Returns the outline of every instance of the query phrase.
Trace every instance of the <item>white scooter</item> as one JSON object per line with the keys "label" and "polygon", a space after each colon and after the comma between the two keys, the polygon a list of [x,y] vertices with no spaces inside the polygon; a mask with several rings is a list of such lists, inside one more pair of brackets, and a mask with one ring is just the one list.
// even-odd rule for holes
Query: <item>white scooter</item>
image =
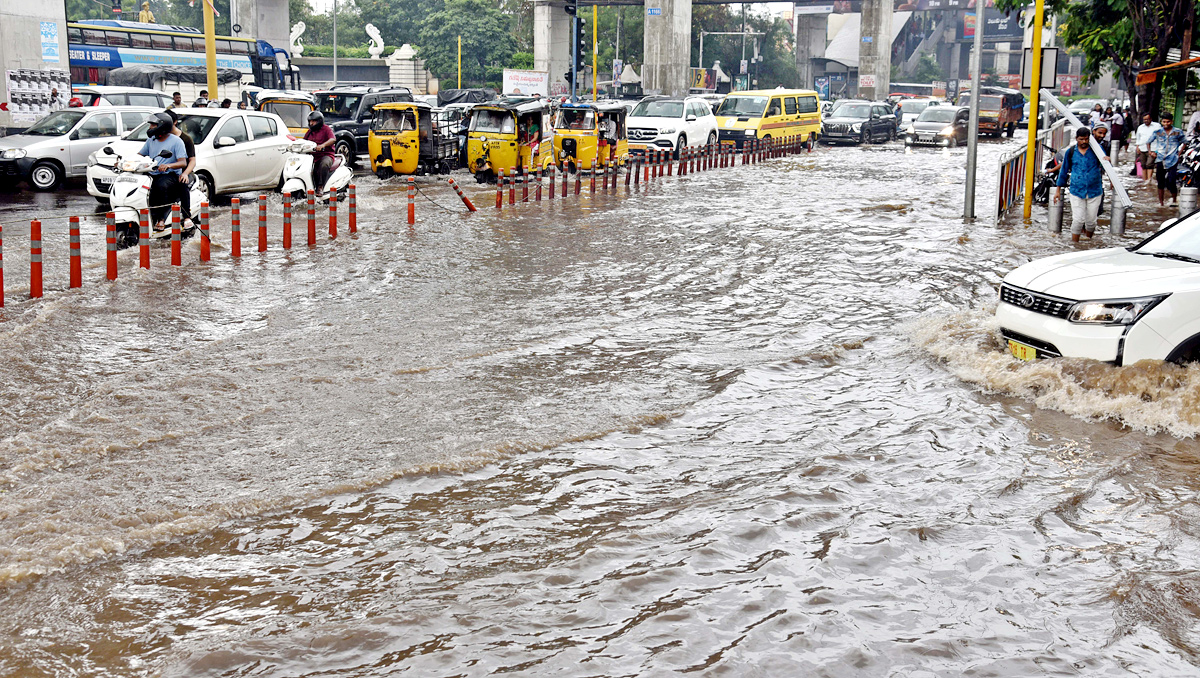
{"label": "white scooter", "polygon": [[[297,140],[289,146],[283,170],[283,184],[280,192],[292,195],[293,200],[302,200],[307,198],[307,192],[313,189],[313,175],[315,143],[308,140]],[[338,201],[345,200],[353,173],[343,156],[335,155],[329,177],[324,186],[322,202],[328,203],[331,197],[335,196]]]}
{"label": "white scooter", "polygon": [[[115,165],[117,173],[111,186],[109,200],[117,231],[118,248],[124,248],[137,244],[140,232],[140,210],[149,209],[149,196],[152,179],[149,173],[163,158],[171,157],[170,151],[163,151],[157,159],[136,154],[122,157]],[[191,207],[198,212],[200,204],[208,199],[200,189],[200,183],[193,174],[189,179],[189,194]],[[169,225],[166,229],[156,232],[151,229],[151,238],[158,239],[171,237]],[[183,228],[182,237],[190,237],[196,229],[194,224],[191,229]]]}

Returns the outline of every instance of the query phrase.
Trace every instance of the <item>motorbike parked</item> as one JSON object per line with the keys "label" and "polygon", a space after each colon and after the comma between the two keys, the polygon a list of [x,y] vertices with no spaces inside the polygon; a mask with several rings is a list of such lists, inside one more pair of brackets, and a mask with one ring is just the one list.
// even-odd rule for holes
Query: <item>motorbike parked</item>
{"label": "motorbike parked", "polygon": [[[116,225],[118,247],[123,249],[137,244],[139,238],[141,210],[150,210],[149,196],[152,179],[149,173],[165,158],[171,157],[170,151],[164,151],[156,157],[147,157],[137,154],[120,157],[115,166],[116,173],[110,189],[109,201]],[[194,173],[189,179],[188,185],[190,205],[197,209],[207,199]],[[151,239],[163,239],[171,236],[170,227],[159,231],[151,231]],[[189,237],[197,230],[194,224],[191,228],[183,228],[181,234],[183,238]],[[116,153],[107,147],[103,150],[110,154]]]}
{"label": "motorbike parked", "polygon": [[[305,199],[309,190],[313,190],[313,175],[315,143],[308,140],[297,140],[289,146],[283,170],[283,183],[281,192],[291,195],[294,200]],[[352,177],[352,171],[345,157],[335,154],[329,178],[323,187],[322,202],[328,203],[331,198],[341,202],[347,197],[349,184]]]}

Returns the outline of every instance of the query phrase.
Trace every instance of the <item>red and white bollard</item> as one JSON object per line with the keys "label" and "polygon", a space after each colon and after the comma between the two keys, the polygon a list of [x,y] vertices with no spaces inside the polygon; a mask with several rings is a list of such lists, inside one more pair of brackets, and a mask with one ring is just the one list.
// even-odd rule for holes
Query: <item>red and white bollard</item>
{"label": "red and white bollard", "polygon": [[574,186],[575,190],[575,195],[581,195],[581,189],[582,167],[577,165],[576,169]]}
{"label": "red and white bollard", "polygon": [[515,205],[516,199],[516,182],[517,174],[515,166],[510,172],[510,180],[508,186],[509,205]]}
{"label": "red and white bollard", "polygon": [[594,195],[596,191],[596,170],[595,163],[592,163],[588,170],[589,178],[589,191],[591,195]]}
{"label": "red and white bollard", "polygon": [[260,194],[258,198],[258,251],[263,252],[267,251],[267,216],[266,195]]}
{"label": "red and white bollard", "polygon": [[146,208],[139,211],[139,264],[142,269],[150,269],[150,235],[149,212]]}
{"label": "red and white bollard", "polygon": [[535,178],[536,182],[535,191],[535,202],[540,202],[542,197],[542,172],[539,166],[535,171]]}
{"label": "red and white bollard", "polygon": [[[283,224],[282,245],[283,249],[287,250],[291,248],[292,242],[292,203],[290,194],[283,195]],[[353,196],[353,190],[351,190],[351,196]]]}
{"label": "red and white bollard", "polygon": [[356,186],[351,183],[348,187],[348,226],[349,232],[353,234],[357,232],[356,199]]}
{"label": "red and white bollard", "polygon": [[181,242],[180,219],[180,205],[177,203],[172,205],[171,212],[171,266],[181,266]]}
{"label": "red and white bollard", "polygon": [[561,197],[565,199],[568,194],[569,171],[568,164],[564,161],[562,176],[563,180],[561,190]]}
{"label": "red and white bollard", "polygon": [[241,252],[240,212],[240,198],[232,198],[231,244],[231,257],[241,257]]}
{"label": "red and white bollard", "polygon": [[407,179],[407,222],[410,226],[415,224],[415,181],[414,177],[410,176]]}
{"label": "red and white bollard", "polygon": [[548,166],[548,199],[553,201],[556,191],[556,167],[552,164]]}
{"label": "red and white bollard", "polygon": [[77,288],[82,286],[82,274],[80,244],[80,234],[79,219],[76,215],[69,218],[69,247],[70,269],[69,273],[70,277],[69,288]]}
{"label": "red and white bollard", "polygon": [[502,209],[503,203],[503,180],[504,174],[503,170],[500,170],[496,178],[496,190],[495,205],[497,209]]}
{"label": "red and white bollard", "polygon": [[522,202],[528,202],[529,194],[529,183],[530,173],[528,168],[524,168],[521,174],[522,192]]}
{"label": "red and white bollard", "polygon": [[[42,256],[41,223],[37,220],[32,220],[30,227],[30,298],[42,298],[43,287],[42,272]],[[112,235],[111,220],[108,233]]]}
{"label": "red and white bollard", "polygon": [[329,235],[331,239],[336,239],[338,234],[337,215],[337,201],[332,195],[329,204]]}
{"label": "red and white bollard", "polygon": [[316,244],[316,229],[315,206],[315,194],[311,189],[307,191],[307,245],[314,248]]}
{"label": "red and white bollard", "polygon": [[466,196],[453,178],[449,178],[448,181],[470,212],[477,212],[476,208],[469,198]]}
{"label": "red and white bollard", "polygon": [[[107,212],[106,217],[106,276],[108,280],[116,280],[118,275],[117,266],[117,249],[114,212]],[[41,296],[41,236],[40,221],[38,225],[38,267],[38,296]]]}
{"label": "red and white bollard", "polygon": [[200,261],[205,262],[210,261],[211,255],[211,243],[209,225],[209,202],[202,202],[200,207],[201,211],[201,220],[200,229],[201,233],[200,248]]}

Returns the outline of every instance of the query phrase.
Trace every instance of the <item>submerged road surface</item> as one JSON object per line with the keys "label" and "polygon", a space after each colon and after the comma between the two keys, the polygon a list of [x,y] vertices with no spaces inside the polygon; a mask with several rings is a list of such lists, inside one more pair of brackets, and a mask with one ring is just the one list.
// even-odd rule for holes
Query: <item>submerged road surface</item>
{"label": "submerged road surface", "polygon": [[[609,676],[1158,676],[1195,674],[1200,658],[1198,369],[1112,366],[1069,360],[1023,365],[1004,354],[989,320],[1000,276],[1030,258],[1071,250],[1068,238],[1021,226],[961,223],[964,150],[907,152],[894,144],[843,148],[662,181],[635,191],[494,209],[487,189],[469,188],[482,210],[471,216],[439,181],[423,180],[416,228],[404,225],[404,186],[360,177],[359,233],[308,249],[280,250],[277,196],[268,253],[255,252],[253,210],[243,213],[243,258],[228,257],[228,206],[214,210],[216,252],[204,266],[192,241],[178,270],[158,248],[150,272],[136,270],[136,250],[122,251],[120,279],[103,282],[101,223],[84,220],[85,287],[67,290],[65,220],[79,199],[0,195],[9,301],[0,319],[0,676]],[[47,296],[29,302],[23,248],[31,216],[46,219]],[[1132,243],[1162,218],[1135,213],[1125,239],[1102,235],[1084,247]],[[990,196],[999,143],[982,145],[980,211]]]}

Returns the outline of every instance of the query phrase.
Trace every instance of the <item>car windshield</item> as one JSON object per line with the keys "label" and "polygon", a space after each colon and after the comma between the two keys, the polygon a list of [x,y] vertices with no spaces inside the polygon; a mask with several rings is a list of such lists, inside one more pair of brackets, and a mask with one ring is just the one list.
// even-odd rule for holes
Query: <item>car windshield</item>
{"label": "car windshield", "polygon": [[[187,133],[192,139],[193,143],[198,144],[204,141],[209,133],[213,128],[218,118],[213,116],[193,115],[180,115],[177,125],[182,131]],[[122,140],[135,141],[146,141],[150,123],[148,121],[143,123],[124,136]]]}
{"label": "car windshield", "polygon": [[919,114],[924,111],[929,107],[930,101],[912,100],[901,101],[899,105],[902,112],[906,114]]}
{"label": "car windshield", "polygon": [[86,114],[82,111],[60,111],[51,114],[38,121],[24,132],[28,135],[51,136],[60,136],[68,133]]}
{"label": "car windshield", "polygon": [[1200,260],[1200,218],[1192,217],[1156,234],[1136,247],[1135,251],[1140,254],[1172,258]]}
{"label": "car windshield", "polygon": [[317,102],[317,109],[326,116],[341,118],[351,118],[357,109],[361,96],[348,94],[326,93],[316,94]]}
{"label": "car windshield", "polygon": [[313,110],[309,103],[274,101],[264,103],[259,110],[277,114],[283,121],[285,126],[291,128],[303,128],[307,126],[307,116]]}
{"label": "car windshield", "polygon": [[1100,100],[1088,99],[1081,100],[1078,100],[1072,103],[1069,107],[1070,110],[1075,111],[1089,111],[1093,109],[1096,104],[1101,104]]}
{"label": "car windshield", "polygon": [[638,104],[633,110],[631,116],[634,117],[649,117],[678,118],[683,115],[684,105],[682,101],[644,101]]}
{"label": "car windshield", "polygon": [[516,130],[514,115],[506,111],[499,111],[484,109],[475,109],[472,115],[469,131],[474,132],[495,133],[514,134]]}
{"label": "car windshield", "polygon": [[739,117],[761,117],[766,108],[768,97],[762,96],[729,96],[722,102],[717,114],[718,116]]}
{"label": "car windshield", "polygon": [[870,105],[859,105],[850,105],[841,107],[836,113],[838,117],[861,118],[870,118]]}
{"label": "car windshield", "polygon": [[932,107],[923,111],[917,119],[918,122],[950,123],[954,121],[956,111],[952,109],[944,107]]}

